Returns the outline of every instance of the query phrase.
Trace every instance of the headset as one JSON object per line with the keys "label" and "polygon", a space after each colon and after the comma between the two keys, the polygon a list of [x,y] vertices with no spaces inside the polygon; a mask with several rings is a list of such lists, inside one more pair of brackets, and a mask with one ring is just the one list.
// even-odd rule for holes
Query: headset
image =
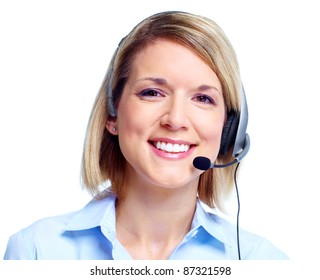
{"label": "headset", "polygon": [[247,132],[248,116],[248,108],[245,93],[243,86],[242,85],[241,96],[241,109],[239,113],[235,112],[234,110],[230,110],[227,114],[227,119],[222,132],[219,154],[223,155],[227,153],[233,146],[233,153],[232,151],[233,160],[227,163],[223,164],[216,164],[211,162],[209,158],[200,156],[195,158],[193,162],[194,167],[201,170],[207,170],[211,168],[224,168],[232,165],[237,163],[234,173],[234,181],[237,198],[237,202],[238,206],[236,227],[237,233],[237,241],[238,259],[241,260],[240,240],[239,233],[239,225],[240,203],[239,193],[237,183],[237,172],[240,162],[247,154],[249,150],[250,146],[250,138]]}
{"label": "headset", "polygon": [[117,115],[117,111],[114,104],[113,95],[112,85],[113,81],[113,75],[114,61],[117,55],[119,49],[122,43],[126,37],[124,37],[120,42],[112,57],[107,75],[108,78],[106,86],[106,99],[108,112],[111,117],[116,117]]}
{"label": "headset", "polygon": [[227,163],[223,164],[219,164],[211,163],[210,159],[206,157],[200,156],[195,158],[193,162],[194,167],[201,170],[207,170],[210,168],[222,168],[227,167],[240,162],[247,154],[249,150],[250,146],[250,138],[246,131],[248,122],[248,111],[245,93],[242,85],[241,98],[241,110],[238,114],[235,110],[230,110],[227,114],[227,119],[222,131],[219,154],[221,155],[225,155],[233,145],[233,150],[232,154],[233,160]]}
{"label": "headset", "polygon": [[229,149],[234,145],[232,155],[235,161],[237,161],[233,163],[239,162],[246,156],[249,150],[250,146],[250,138],[247,132],[248,118],[248,109],[246,97],[245,92],[242,85],[241,96],[241,109],[240,113],[236,113],[235,111],[231,110],[227,115],[227,120],[225,124],[222,132],[220,148],[219,153],[223,155],[227,153]]}

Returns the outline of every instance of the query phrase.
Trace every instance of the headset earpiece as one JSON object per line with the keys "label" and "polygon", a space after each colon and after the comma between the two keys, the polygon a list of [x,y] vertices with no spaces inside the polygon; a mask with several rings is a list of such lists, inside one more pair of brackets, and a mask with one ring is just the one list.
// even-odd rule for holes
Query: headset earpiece
{"label": "headset earpiece", "polygon": [[249,136],[246,131],[248,122],[248,111],[246,98],[244,89],[242,86],[241,99],[241,110],[239,114],[233,110],[229,111],[227,115],[227,120],[224,126],[221,138],[220,150],[219,153],[223,155],[227,153],[233,145],[233,150],[232,154],[234,158],[238,161],[245,157],[250,147],[250,140]]}
{"label": "headset earpiece", "polygon": [[221,140],[220,149],[219,153],[223,155],[227,153],[229,149],[234,143],[236,138],[238,126],[239,124],[239,118],[238,114],[234,111],[233,110],[227,113],[227,119],[222,132]]}

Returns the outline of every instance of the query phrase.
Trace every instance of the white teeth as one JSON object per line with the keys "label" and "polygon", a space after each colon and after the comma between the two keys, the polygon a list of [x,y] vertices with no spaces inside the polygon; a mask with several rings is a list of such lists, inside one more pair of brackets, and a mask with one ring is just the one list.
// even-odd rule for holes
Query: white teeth
{"label": "white teeth", "polygon": [[154,143],[156,144],[154,145],[158,148],[156,149],[162,150],[166,152],[174,152],[172,153],[186,152],[188,151],[190,147],[189,145],[181,144],[177,144],[167,143],[159,141],[158,141]]}

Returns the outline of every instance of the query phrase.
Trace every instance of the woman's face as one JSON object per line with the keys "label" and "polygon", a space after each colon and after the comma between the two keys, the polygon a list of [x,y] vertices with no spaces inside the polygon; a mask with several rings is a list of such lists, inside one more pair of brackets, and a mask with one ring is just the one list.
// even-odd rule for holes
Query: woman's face
{"label": "woman's face", "polygon": [[[193,159],[198,156],[205,156],[214,161],[218,155],[222,130],[225,118],[225,108],[221,85],[216,75],[198,56],[182,45],[163,39],[159,39],[154,43],[150,44],[137,55],[132,67],[128,80],[124,88],[117,110],[118,114],[115,122],[108,121],[107,128],[113,134],[118,134],[120,147],[123,154],[127,161],[128,178],[142,184],[154,185],[159,187],[176,188],[191,184],[197,187],[201,172],[193,167]],[[112,126],[117,126],[117,132],[112,132]]]}

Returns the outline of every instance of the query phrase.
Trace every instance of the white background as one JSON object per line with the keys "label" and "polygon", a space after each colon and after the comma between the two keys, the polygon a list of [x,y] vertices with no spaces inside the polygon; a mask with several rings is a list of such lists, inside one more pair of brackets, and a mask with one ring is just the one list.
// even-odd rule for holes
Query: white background
{"label": "white background", "polygon": [[[319,176],[319,76],[320,55],[319,30],[320,22],[316,1],[225,1],[163,1],[80,1],[19,1],[0,1],[0,199],[0,259],[4,253],[7,241],[10,235],[40,218],[76,210],[83,207],[90,197],[80,186],[80,166],[84,136],[92,105],[106,71],[111,56],[119,41],[140,21],[151,14],[165,10],[183,10],[210,17],[222,27],[236,49],[241,67],[242,80],[246,90],[250,117],[248,130],[252,144],[250,151],[242,166],[239,187],[241,199],[241,227],[264,236],[295,260],[316,259],[320,250],[318,216],[320,208],[318,200]],[[229,209],[230,219],[235,221],[236,201],[231,199]]]}

